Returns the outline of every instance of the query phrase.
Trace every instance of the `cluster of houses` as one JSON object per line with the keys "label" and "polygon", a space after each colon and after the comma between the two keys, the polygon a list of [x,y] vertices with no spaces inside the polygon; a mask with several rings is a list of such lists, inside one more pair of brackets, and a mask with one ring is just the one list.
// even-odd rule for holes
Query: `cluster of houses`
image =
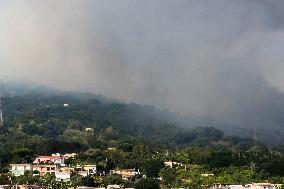
{"label": "cluster of houses", "polygon": [[253,184],[243,185],[238,185],[222,184],[216,184],[209,187],[208,189],[279,189],[283,186],[280,184],[263,183],[251,183]]}
{"label": "cluster of houses", "polygon": [[[74,153],[62,155],[57,153],[58,154],[53,154],[49,156],[37,156],[32,164],[10,164],[10,172],[16,176],[24,175],[26,171],[32,171],[34,176],[39,176],[43,177],[47,174],[55,175],[56,181],[65,182],[71,182],[71,173],[77,173],[83,176],[93,175],[93,174],[97,173],[97,169],[96,165],[92,164],[86,164],[73,166],[65,165],[65,159],[73,158],[78,154]],[[121,176],[125,180],[130,180],[136,175],[140,174],[140,172],[133,169],[118,169],[118,168],[114,170],[110,170],[111,174],[117,174]],[[25,185],[19,186],[14,186],[13,188],[21,189],[38,188],[43,188],[39,186]],[[124,189],[124,187],[120,185],[109,185],[105,188],[110,189]],[[11,188],[11,186],[0,186],[0,189],[5,188]],[[90,189],[93,187],[78,187],[81,189]],[[104,188],[94,188],[97,189],[106,189]]]}
{"label": "cluster of houses", "polygon": [[[49,187],[34,185],[0,185],[0,189],[49,189]],[[78,189],[135,189],[133,188],[124,188],[123,186],[119,185],[109,185],[106,187],[88,187],[82,186],[76,188]]]}
{"label": "cluster of houses", "polygon": [[[73,158],[78,154],[74,153],[61,155],[57,153],[50,156],[39,156],[35,158],[33,164],[10,164],[10,172],[16,176],[24,175],[25,171],[30,171],[34,173],[34,175],[44,176],[49,173],[50,174],[55,175],[57,181],[65,182],[69,182],[71,179],[71,173],[77,173],[85,177],[86,176],[91,175],[97,173],[96,165],[91,164],[87,164],[74,166],[67,166],[64,162],[66,159]],[[219,184],[215,184],[207,188],[209,189],[280,189],[282,185],[277,184],[263,183],[252,183],[254,184],[242,185]],[[118,169],[118,168],[109,172],[112,174],[117,174],[121,176],[125,180],[130,180],[137,175],[140,175],[140,172],[134,169]],[[172,168],[175,167],[182,167],[187,168],[186,166],[180,163],[171,161],[164,162],[164,164]],[[40,186],[31,186],[26,185],[22,186],[17,186],[12,188],[20,189],[24,189],[43,188]],[[109,185],[105,188],[108,189],[124,189],[124,187],[119,185]],[[82,187],[77,187],[80,189],[106,189],[103,187],[104,188]],[[214,174],[202,174],[203,177],[210,176],[214,176]],[[5,188],[11,188],[11,186],[0,186],[0,189]]]}
{"label": "cluster of houses", "polygon": [[36,174],[34,175],[45,176],[47,173],[55,175],[57,181],[61,181],[66,182],[70,181],[72,171],[73,172],[75,172],[83,176],[87,176],[93,174],[95,174],[97,170],[95,165],[89,164],[73,166],[66,166],[64,162],[67,159],[75,157],[77,155],[74,153],[70,154],[67,154],[63,155],[57,154],[53,154],[50,156],[40,156],[36,157],[33,163],[34,164],[10,164],[10,170],[15,176],[19,176],[23,175],[27,171],[36,172]]}

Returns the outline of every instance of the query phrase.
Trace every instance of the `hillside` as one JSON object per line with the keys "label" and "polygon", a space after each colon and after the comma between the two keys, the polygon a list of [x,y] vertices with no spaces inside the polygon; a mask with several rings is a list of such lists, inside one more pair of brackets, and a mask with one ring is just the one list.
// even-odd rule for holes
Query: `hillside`
{"label": "hillside", "polygon": [[[115,180],[107,180],[115,176],[108,173],[116,168],[134,168],[139,169],[150,178],[155,178],[160,174],[167,179],[159,184],[177,186],[185,186],[189,184],[183,179],[194,178],[192,185],[209,185],[217,182],[228,183],[262,182],[266,180],[275,183],[282,183],[281,176],[283,176],[283,148],[271,148],[259,143],[255,143],[250,139],[226,136],[222,131],[213,127],[193,125],[189,128],[180,127],[177,123],[175,114],[165,111],[161,111],[152,106],[144,106],[136,104],[126,104],[91,94],[48,92],[44,90],[34,90],[18,95],[4,95],[2,100],[4,115],[4,126],[0,131],[0,172],[5,176],[8,171],[8,164],[13,163],[32,163],[36,155],[49,155],[53,153],[77,153],[78,155],[73,159],[66,161],[67,165],[72,166],[87,163],[96,164],[98,169],[98,176],[81,178],[80,184],[84,183],[84,179],[93,178],[102,178],[104,183],[112,184],[118,182],[132,187],[139,178],[125,182],[119,177]],[[188,170],[164,167],[163,162],[169,160],[177,161],[189,166]],[[21,177],[13,178],[13,182],[18,183],[32,182],[28,174]],[[199,180],[204,172],[213,172],[216,176],[207,179]],[[85,183],[90,186],[98,186],[98,183]],[[77,177],[72,175],[72,182],[74,185]],[[239,174],[246,174],[240,179]],[[99,174],[107,173],[104,177]]]}
{"label": "hillside", "polygon": [[[229,147],[237,145],[241,148],[252,145],[252,141],[245,139],[234,138],[224,136],[223,132],[212,127],[196,127],[196,125],[191,126],[192,129],[180,128],[175,120],[176,115],[167,111],[159,111],[155,107],[120,103],[93,95],[65,93],[50,93],[32,90],[28,93],[17,95],[3,96],[2,101],[5,121],[5,125],[0,136],[2,140],[1,146],[3,150],[8,146],[12,149],[17,146],[26,147],[38,153],[47,153],[55,151],[61,151],[66,152],[75,151],[79,152],[93,146],[116,146],[122,142],[138,143],[142,142],[154,147],[171,148],[176,148],[188,145],[204,146],[217,145],[221,145]],[[94,131],[91,136],[86,132],[86,128],[90,128]],[[64,104],[69,104],[65,108]]]}

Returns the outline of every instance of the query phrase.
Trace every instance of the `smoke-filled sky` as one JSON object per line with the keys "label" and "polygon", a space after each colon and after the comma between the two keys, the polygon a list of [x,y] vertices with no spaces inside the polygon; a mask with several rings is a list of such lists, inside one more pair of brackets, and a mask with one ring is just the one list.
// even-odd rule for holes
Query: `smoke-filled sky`
{"label": "smoke-filled sky", "polygon": [[284,51],[284,0],[236,0],[232,1],[224,0],[0,0],[0,78],[7,80],[26,80],[69,90],[79,90],[99,92],[115,98],[131,102],[150,104],[191,115],[201,117],[221,123],[246,127],[253,127],[257,125],[264,127],[284,128],[284,97],[282,93],[284,89]]}

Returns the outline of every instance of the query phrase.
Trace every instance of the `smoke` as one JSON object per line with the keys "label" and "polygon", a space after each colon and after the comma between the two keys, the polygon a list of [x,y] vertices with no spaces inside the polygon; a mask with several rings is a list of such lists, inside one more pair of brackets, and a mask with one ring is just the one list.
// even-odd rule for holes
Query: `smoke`
{"label": "smoke", "polygon": [[234,1],[218,0],[209,1],[205,0],[153,0],[149,1],[131,0],[50,0],[46,1],[28,0],[0,0],[0,78],[5,79],[29,80],[37,83],[70,90],[78,90],[99,92],[129,102],[134,102],[153,105],[190,115],[200,117],[219,124],[252,128],[256,126],[263,128],[283,129],[284,99],[283,71],[284,23],[284,2],[280,0],[238,0]]}

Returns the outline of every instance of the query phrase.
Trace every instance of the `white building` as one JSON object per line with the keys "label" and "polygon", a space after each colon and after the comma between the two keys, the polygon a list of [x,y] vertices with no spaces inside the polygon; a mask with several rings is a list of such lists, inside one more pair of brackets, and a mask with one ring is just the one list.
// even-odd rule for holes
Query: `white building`
{"label": "white building", "polygon": [[108,184],[107,189],[122,189],[125,188],[121,185],[109,185]]}
{"label": "white building", "polygon": [[251,183],[253,184],[243,185],[238,185],[222,184],[216,184],[209,187],[208,189],[280,189],[282,185],[278,184],[264,183]]}
{"label": "white building", "polygon": [[185,166],[181,163],[171,161],[167,161],[163,163],[166,165],[164,166],[168,166],[172,168],[175,166]]}
{"label": "white building", "polygon": [[15,175],[15,176],[19,176],[24,175],[25,172],[28,171],[33,171],[33,165],[31,164],[10,164],[10,169],[11,173]]}
{"label": "white building", "polygon": [[113,174],[117,174],[122,176],[122,179],[126,180],[130,180],[132,178],[136,175],[139,175],[140,173],[139,169],[137,172],[135,169],[114,169],[116,170],[111,170],[110,173]]}
{"label": "white building", "polygon": [[56,181],[66,182],[69,182],[70,181],[71,173],[69,172],[57,172],[55,173]]}
{"label": "white building", "polygon": [[278,184],[262,183],[254,183],[248,186],[251,187],[248,189],[277,189],[281,188],[282,185]]}

